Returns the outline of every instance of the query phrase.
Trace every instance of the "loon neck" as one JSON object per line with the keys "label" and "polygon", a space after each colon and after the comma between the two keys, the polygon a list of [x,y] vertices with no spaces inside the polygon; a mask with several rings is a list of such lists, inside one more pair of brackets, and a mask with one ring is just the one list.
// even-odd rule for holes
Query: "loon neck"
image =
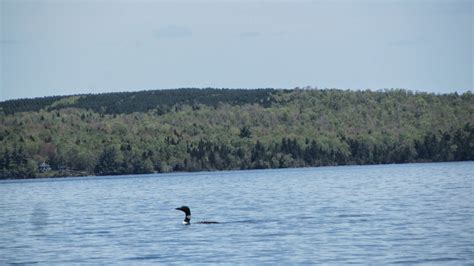
{"label": "loon neck", "polygon": [[183,219],[183,224],[188,225],[186,224],[190,224],[191,217],[190,213],[189,215],[186,215],[184,221]]}

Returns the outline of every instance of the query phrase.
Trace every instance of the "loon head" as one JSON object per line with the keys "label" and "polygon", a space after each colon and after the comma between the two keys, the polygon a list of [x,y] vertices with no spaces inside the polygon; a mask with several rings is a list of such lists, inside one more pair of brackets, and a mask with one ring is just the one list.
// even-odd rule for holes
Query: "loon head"
{"label": "loon head", "polygon": [[191,217],[191,213],[189,207],[185,206],[181,206],[183,207],[176,208],[176,210],[179,210],[184,212],[185,214],[185,220],[184,218],[183,224],[190,224]]}

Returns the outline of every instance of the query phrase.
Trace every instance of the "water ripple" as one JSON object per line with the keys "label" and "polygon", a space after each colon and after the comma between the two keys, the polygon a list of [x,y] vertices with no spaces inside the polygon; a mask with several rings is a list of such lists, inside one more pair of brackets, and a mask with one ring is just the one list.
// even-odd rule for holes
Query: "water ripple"
{"label": "water ripple", "polygon": [[[474,213],[473,182],[474,162],[459,163],[332,167],[247,171],[166,174],[126,177],[91,177],[64,179],[0,181],[0,264],[131,264],[142,263],[165,264],[214,264],[218,263],[239,264],[419,264],[474,264]],[[173,208],[183,205],[191,206],[193,216],[192,225],[181,225],[183,216]],[[201,220],[216,220],[219,224],[196,224]]]}

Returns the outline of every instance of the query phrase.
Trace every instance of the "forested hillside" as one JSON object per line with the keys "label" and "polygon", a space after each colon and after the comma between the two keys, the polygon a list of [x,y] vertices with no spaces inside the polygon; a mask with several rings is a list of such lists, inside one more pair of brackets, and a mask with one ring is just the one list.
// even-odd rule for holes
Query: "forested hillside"
{"label": "forested hillside", "polygon": [[45,109],[50,111],[62,109],[66,107],[84,109],[106,114],[129,114],[135,112],[147,112],[152,110],[160,114],[168,112],[176,105],[194,105],[201,104],[214,107],[221,103],[227,103],[233,105],[240,105],[258,103],[265,107],[271,104],[273,89],[256,89],[252,90],[236,89],[231,90],[227,89],[218,90],[209,88],[204,89],[188,88],[189,89],[171,90],[162,90],[130,92],[81,95],[66,97],[59,96],[29,99],[12,100],[0,103],[0,106],[5,114],[14,114],[15,112],[34,111]]}
{"label": "forested hillside", "polygon": [[[181,89],[87,95],[61,96],[0,102],[0,178],[22,178],[76,175],[107,175],[161,172],[295,167],[355,164],[371,164],[474,160],[474,97],[472,93],[439,95],[398,90],[388,90],[379,92],[305,89],[285,90],[264,89],[246,90],[196,89]],[[38,164],[47,162],[53,168],[40,174]]]}

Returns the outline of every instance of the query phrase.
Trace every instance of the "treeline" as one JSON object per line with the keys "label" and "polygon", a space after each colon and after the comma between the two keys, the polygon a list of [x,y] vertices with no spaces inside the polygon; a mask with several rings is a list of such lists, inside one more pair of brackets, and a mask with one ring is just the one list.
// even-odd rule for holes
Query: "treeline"
{"label": "treeline", "polygon": [[[415,162],[438,162],[474,160],[474,151],[472,144],[474,137],[474,126],[467,124],[462,128],[455,131],[453,135],[448,132],[429,133],[419,140],[409,143],[398,141],[390,143],[380,143],[372,145],[362,140],[348,138],[340,135],[340,140],[343,145],[339,147],[325,147],[316,141],[307,139],[302,144],[295,139],[283,138],[278,142],[266,144],[259,141],[251,145],[229,145],[202,140],[195,144],[186,143],[186,151],[181,158],[176,158],[172,161],[158,159],[152,150],[137,152],[130,145],[106,146],[99,155],[97,160],[92,162],[94,174],[99,175],[141,174],[157,172],[186,171],[202,171],[248,169],[303,167],[333,165],[364,164],[406,163]],[[28,178],[35,177],[36,171],[35,164],[27,158],[22,147],[11,151],[6,148],[0,156],[0,178]],[[64,165],[71,165],[62,158],[52,157],[48,162],[54,170],[60,170]],[[87,170],[82,167],[74,169],[72,170]],[[170,146],[178,145],[175,143]]]}
{"label": "treeline", "polygon": [[[79,175],[103,175],[134,174],[160,172],[276,168],[333,165],[457,161],[474,160],[474,97],[471,93],[439,95],[398,90],[391,90],[378,92],[304,89],[286,90],[255,90],[246,95],[246,91],[218,90],[209,89],[193,90],[163,92],[162,102],[156,101],[155,107],[145,112],[122,109],[117,113],[108,113],[103,110],[110,108],[99,105],[89,108],[70,107],[79,103],[83,96],[62,97],[37,111],[19,112],[0,115],[0,178],[20,178]],[[43,162],[48,163],[52,170],[41,172],[38,167]],[[185,92],[193,92],[189,98],[185,98]],[[137,97],[130,94],[130,101]]]}
{"label": "treeline", "polygon": [[202,140],[195,145],[188,145],[183,158],[179,158],[170,164],[165,160],[153,161],[153,150],[137,154],[126,148],[106,147],[102,152],[94,169],[96,175],[106,175],[129,174],[178,171],[201,171],[247,169],[281,168],[357,164],[375,164],[425,162],[438,162],[474,160],[474,150],[470,145],[474,137],[474,126],[467,124],[463,129],[459,129],[452,135],[447,132],[432,133],[425,136],[422,140],[411,143],[396,142],[371,145],[361,140],[346,138],[342,136],[340,140],[348,148],[325,148],[315,140],[306,139],[304,143],[300,143],[295,139],[284,138],[279,142],[266,145],[259,141],[249,147],[228,145]]}
{"label": "treeline", "polygon": [[[0,102],[0,108],[6,114],[14,114],[15,112],[38,111],[41,109],[56,110],[66,108],[77,108],[89,110],[99,113],[110,114],[129,114],[135,112],[147,112],[153,110],[160,114],[168,113],[175,105],[197,105],[216,106],[220,103],[227,103],[233,105],[255,104],[260,104],[266,107],[271,105],[272,98],[271,96],[275,91],[271,89],[219,89],[207,88],[203,89],[193,88],[170,90],[156,90],[132,92],[109,93],[97,94],[89,94],[73,96],[59,96],[29,99],[10,100],[4,102]],[[73,101],[68,101],[68,98],[73,98]],[[56,102],[60,104],[53,104]]]}

